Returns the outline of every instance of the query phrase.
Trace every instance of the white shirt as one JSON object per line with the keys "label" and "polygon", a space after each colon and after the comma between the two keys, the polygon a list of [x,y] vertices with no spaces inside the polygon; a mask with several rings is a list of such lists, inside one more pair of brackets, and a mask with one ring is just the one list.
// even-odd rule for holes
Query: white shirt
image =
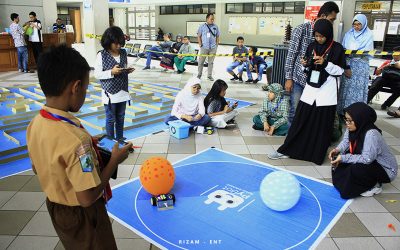
{"label": "white shirt", "polygon": [[[109,102],[109,97],[111,101],[111,103],[117,103],[129,101],[131,99],[129,93],[123,90],[120,91],[115,94],[110,94],[109,92],[107,97],[104,90],[102,90],[102,103],[107,105]],[[114,78],[115,77],[111,74],[111,70],[109,70],[103,71],[102,57],[101,53],[98,53],[96,58],[96,62],[94,74],[97,79],[101,80]],[[120,56],[116,56],[118,57],[114,57],[114,59],[118,62],[116,63],[120,63]]]}
{"label": "white shirt", "polygon": [[[300,100],[312,106],[315,100],[317,106],[330,106],[337,105],[337,100],[338,90],[340,86],[340,77],[328,76],[326,82],[322,84],[321,88],[316,88],[311,86],[307,83],[301,96]],[[331,75],[342,75],[344,71],[342,68],[328,61],[328,66],[324,69]]]}
{"label": "white shirt", "polygon": [[[34,27],[31,28],[33,28],[33,32],[29,37],[29,41],[34,42],[41,42],[43,41],[42,36],[42,32],[40,32],[40,40],[39,37],[39,33],[38,28]],[[42,26],[41,23],[36,22],[32,22],[32,23],[37,25],[38,26],[40,30],[42,30]]]}

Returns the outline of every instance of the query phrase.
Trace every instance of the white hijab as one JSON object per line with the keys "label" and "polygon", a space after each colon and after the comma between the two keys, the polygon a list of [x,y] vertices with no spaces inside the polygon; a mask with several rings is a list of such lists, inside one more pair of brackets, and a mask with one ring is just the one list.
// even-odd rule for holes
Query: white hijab
{"label": "white hijab", "polygon": [[199,90],[199,93],[195,95],[192,94],[192,86],[196,85],[196,84],[200,85],[201,84],[201,80],[196,77],[194,77],[190,79],[189,80],[185,86],[184,89],[179,92],[176,98],[180,103],[181,108],[184,110],[183,114],[193,115],[198,113],[199,109],[199,102],[203,102],[204,98]]}

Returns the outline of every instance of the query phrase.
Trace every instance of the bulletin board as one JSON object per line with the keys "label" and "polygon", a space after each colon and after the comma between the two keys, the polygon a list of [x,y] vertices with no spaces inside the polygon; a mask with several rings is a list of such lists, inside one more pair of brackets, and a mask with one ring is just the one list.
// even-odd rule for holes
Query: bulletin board
{"label": "bulletin board", "polygon": [[259,20],[259,34],[262,35],[281,36],[285,34],[285,30],[286,26],[290,21],[291,25],[293,22],[292,17],[282,17],[277,16],[275,17],[260,17]]}
{"label": "bulletin board", "polygon": [[256,35],[257,33],[257,17],[230,17],[229,20],[229,27],[228,32],[231,34],[247,34]]}
{"label": "bulletin board", "polygon": [[197,37],[197,34],[199,26],[205,23],[204,21],[187,21],[186,24],[186,32],[187,36],[193,37]]}

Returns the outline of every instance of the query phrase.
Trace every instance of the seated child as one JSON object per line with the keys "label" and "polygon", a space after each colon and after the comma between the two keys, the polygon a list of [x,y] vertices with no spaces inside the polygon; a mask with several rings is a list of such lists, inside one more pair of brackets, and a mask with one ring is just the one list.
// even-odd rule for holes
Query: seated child
{"label": "seated child", "polygon": [[283,95],[283,89],[282,84],[274,83],[268,86],[268,93],[267,98],[264,99],[263,104],[260,111],[258,115],[254,116],[253,121],[254,122],[253,129],[264,131],[268,133],[268,135],[276,135],[283,136],[287,134],[288,130],[289,101],[287,97]]}
{"label": "seated child", "polygon": [[193,126],[206,126],[210,122],[211,118],[206,114],[204,104],[204,98],[200,92],[201,86],[201,80],[193,76],[188,82],[183,89],[177,95],[170,115],[165,118],[164,122],[168,125],[169,122],[180,119],[191,124]]}
{"label": "seated child", "polygon": [[[232,81],[239,80],[239,82],[243,82],[242,75],[246,64],[245,63],[247,60],[247,56],[240,56],[242,55],[235,56],[235,54],[237,54],[248,53],[248,49],[244,46],[244,38],[240,36],[237,39],[237,45],[233,50],[233,54],[234,54],[233,58],[233,62],[227,67],[227,72],[233,76],[234,77],[230,80]],[[237,66],[238,68],[238,75],[236,75],[233,71]]]}
{"label": "seated child", "polygon": [[30,123],[27,129],[27,144],[33,172],[37,175],[41,186],[47,197],[46,201],[47,209],[56,232],[65,249],[118,249],[112,230],[112,226],[105,205],[110,196],[109,180],[120,163],[128,157],[129,150],[132,146],[131,142],[123,147],[119,148],[117,143],[113,146],[111,158],[107,164],[103,163],[97,148],[96,141],[83,126],[80,120],[72,114],[80,110],[85,101],[89,80],[90,67],[80,53],[64,44],[57,47],[51,47],[40,55],[37,66],[38,76],[41,88],[46,98],[46,103]]}
{"label": "seated child", "polygon": [[354,198],[360,195],[365,197],[369,197],[382,192],[382,183],[388,183],[392,181],[396,178],[398,171],[398,164],[388,145],[386,144],[379,128],[374,125],[377,118],[376,111],[363,102],[357,102],[344,109],[345,113],[345,121],[347,128],[342,141],[337,147],[330,152],[328,156],[333,166],[332,171],[332,176],[333,184],[340,193],[341,197],[346,199]]}
{"label": "seated child", "polygon": [[147,54],[146,66],[142,69],[145,70],[150,69],[150,66],[152,57],[158,57],[162,56],[162,53],[156,53],[159,52],[169,52],[170,49],[173,44],[173,43],[171,40],[171,34],[169,33],[165,34],[164,33],[163,39],[164,37],[164,42],[161,42],[157,41],[157,45],[153,46],[149,49],[151,51],[146,52]]}
{"label": "seated child", "polygon": [[174,66],[173,68],[174,63],[174,59],[179,51],[182,45],[183,45],[182,40],[182,35],[178,34],[176,37],[176,41],[171,47],[169,51],[170,53],[174,53],[172,54],[163,54],[163,55],[160,62],[160,66],[164,68],[164,71],[173,70],[174,70]]}
{"label": "seated child", "polygon": [[[267,67],[267,63],[265,61],[261,56],[257,56],[256,53],[258,50],[258,48],[253,46],[254,47],[250,47],[249,53],[253,53],[254,54],[249,57],[249,61],[245,64],[249,65],[246,68],[248,79],[245,83],[252,83],[250,82],[256,83],[262,80],[263,72],[266,67]],[[253,81],[252,73],[253,67],[258,77]]]}
{"label": "seated child", "polygon": [[214,83],[210,91],[206,97],[204,103],[207,113],[211,118],[210,125],[214,127],[221,128],[225,128],[228,123],[234,123],[234,120],[238,113],[235,109],[238,104],[236,103],[230,106],[228,102],[226,101],[224,97],[226,93],[228,86],[225,81],[221,80],[214,81]]}
{"label": "seated child", "polygon": [[187,61],[191,61],[195,59],[194,58],[193,56],[182,56],[182,54],[194,54],[195,52],[195,50],[190,43],[190,40],[188,36],[184,36],[182,46],[181,46],[177,56],[174,59],[175,64],[177,68],[177,73],[180,74],[184,72],[185,70],[185,66]]}

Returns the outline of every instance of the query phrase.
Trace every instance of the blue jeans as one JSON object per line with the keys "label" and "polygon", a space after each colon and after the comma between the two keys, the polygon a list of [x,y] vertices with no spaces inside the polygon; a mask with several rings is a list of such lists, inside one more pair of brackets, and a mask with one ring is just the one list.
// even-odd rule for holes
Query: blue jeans
{"label": "blue jeans", "polygon": [[[200,120],[196,121],[189,122],[185,120],[182,120],[192,125],[193,126],[206,126],[211,120],[211,119],[206,113]],[[170,121],[179,120],[176,116],[167,116],[164,120],[164,122],[168,125]]]}
{"label": "blue jeans", "polygon": [[238,74],[241,75],[242,75],[242,74],[244,70],[245,65],[246,67],[246,63],[242,62],[244,63],[237,62],[239,61],[235,61],[231,63],[227,68],[227,72],[229,73],[233,73],[233,71],[237,66],[238,68]]}
{"label": "blue jeans", "polygon": [[[124,119],[125,118],[126,102],[122,102],[118,103],[113,103],[110,105],[104,105],[106,113],[106,135],[110,137],[119,140],[123,139]],[[115,128],[116,137],[114,137],[114,126]]]}
{"label": "blue jeans", "polygon": [[[159,57],[163,54],[161,54],[154,52],[146,52],[147,54],[146,67],[150,67],[152,57]],[[153,46],[148,50],[155,51],[164,52],[157,46]]]}
{"label": "blue jeans", "polygon": [[18,63],[18,68],[24,70],[24,71],[28,71],[28,51],[27,46],[19,46],[21,47],[17,47]]}
{"label": "blue jeans", "polygon": [[[257,76],[258,81],[261,81],[262,79],[264,69],[268,66],[265,64],[261,64],[259,65],[258,66],[258,78]],[[253,79],[251,69],[250,71],[249,63],[246,63],[246,69],[249,81]]]}
{"label": "blue jeans", "polygon": [[293,120],[296,112],[296,108],[300,100],[302,93],[304,89],[301,85],[296,82],[294,82],[293,85],[293,89],[290,94],[290,102],[289,119],[288,123],[289,127],[290,127]]}

